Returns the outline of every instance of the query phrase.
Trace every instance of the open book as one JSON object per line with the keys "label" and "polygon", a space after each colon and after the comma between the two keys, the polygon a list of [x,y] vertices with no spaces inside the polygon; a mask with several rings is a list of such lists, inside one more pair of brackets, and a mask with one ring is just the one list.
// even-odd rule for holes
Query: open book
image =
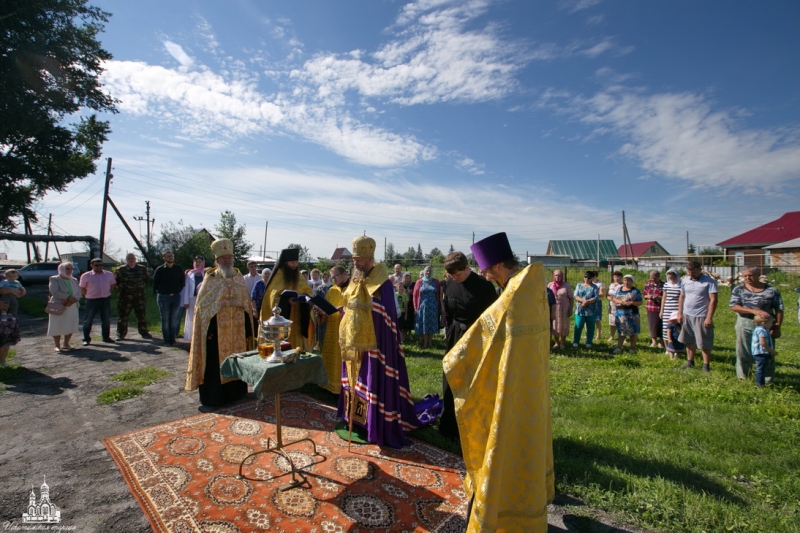
{"label": "open book", "polygon": [[[331,315],[337,312],[337,308],[320,295],[316,295],[312,297],[300,294],[292,290],[285,290],[281,293],[280,306],[282,309],[287,308],[291,299],[297,300],[319,308],[327,315]],[[286,302],[287,307],[283,307]]]}

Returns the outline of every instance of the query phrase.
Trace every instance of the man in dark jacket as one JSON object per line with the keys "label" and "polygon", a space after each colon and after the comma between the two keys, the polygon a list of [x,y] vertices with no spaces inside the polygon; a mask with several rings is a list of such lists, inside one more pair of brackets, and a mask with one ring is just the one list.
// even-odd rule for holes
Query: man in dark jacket
{"label": "man in dark jacket", "polygon": [[174,254],[170,249],[163,252],[164,264],[156,268],[153,279],[153,290],[156,295],[161,316],[162,334],[165,345],[174,346],[180,324],[181,302],[181,292],[185,284],[184,268],[174,262]]}

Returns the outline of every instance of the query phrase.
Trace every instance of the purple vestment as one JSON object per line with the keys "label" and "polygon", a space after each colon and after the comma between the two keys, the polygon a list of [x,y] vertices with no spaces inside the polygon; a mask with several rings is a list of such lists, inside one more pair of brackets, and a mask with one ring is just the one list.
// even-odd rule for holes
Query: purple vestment
{"label": "purple vestment", "polygon": [[[367,440],[380,446],[386,445],[399,448],[409,443],[402,432],[412,430],[436,418],[435,413],[441,409],[441,401],[437,401],[430,409],[418,414],[411,395],[408,376],[403,351],[400,344],[394,290],[392,285],[387,279],[377,291],[378,299],[373,293],[372,301],[373,305],[372,314],[378,349],[364,353],[356,387],[356,394],[368,402],[366,427],[367,431]],[[342,393],[339,398],[338,415],[347,420],[346,394]],[[349,390],[346,366],[342,363],[342,390]]]}

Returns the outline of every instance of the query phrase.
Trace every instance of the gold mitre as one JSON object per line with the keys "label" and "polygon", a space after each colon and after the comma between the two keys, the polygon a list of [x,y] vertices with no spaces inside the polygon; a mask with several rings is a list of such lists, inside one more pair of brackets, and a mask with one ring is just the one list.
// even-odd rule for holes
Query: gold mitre
{"label": "gold mitre", "polygon": [[233,244],[231,240],[226,238],[218,239],[212,242],[210,246],[214,254],[215,258],[218,258],[227,255],[233,255]]}
{"label": "gold mitre", "polygon": [[374,254],[376,246],[375,240],[365,235],[363,235],[355,238],[352,242],[353,251],[351,256],[354,258],[374,259]]}

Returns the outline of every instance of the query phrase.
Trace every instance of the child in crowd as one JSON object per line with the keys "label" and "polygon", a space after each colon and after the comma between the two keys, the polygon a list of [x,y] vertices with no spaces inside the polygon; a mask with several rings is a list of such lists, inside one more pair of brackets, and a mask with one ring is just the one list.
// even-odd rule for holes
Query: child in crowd
{"label": "child in crowd", "polygon": [[[5,294],[0,297],[0,301],[1,301],[9,305],[7,312],[1,312],[0,321],[5,322],[9,320],[15,320],[18,313],[18,301],[17,297],[11,294]],[[22,289],[22,284],[18,280],[19,275],[17,270],[13,269],[8,269],[5,273],[5,280],[0,281],[0,288],[7,288],[17,290]]]}
{"label": "child in crowd", "polygon": [[[405,290],[404,284],[400,281],[395,284],[398,315],[398,323],[404,324],[409,302],[409,296]],[[402,329],[399,332],[400,338],[400,342],[404,343],[404,333]]]}
{"label": "child in crowd", "polygon": [[774,348],[774,342],[770,332],[775,320],[772,316],[765,318],[759,315],[755,315],[753,321],[755,325],[752,335],[751,352],[756,362],[756,374],[755,378],[756,384],[759,388],[765,387],[765,380],[764,371],[770,357],[775,357],[777,353]]}
{"label": "child in crowd", "polygon": [[676,359],[678,354],[684,351],[685,345],[678,340],[681,330],[681,325],[678,321],[677,316],[677,311],[673,311],[669,317],[666,330],[667,334],[667,339],[665,339],[667,344],[666,350],[670,355],[670,359]]}

